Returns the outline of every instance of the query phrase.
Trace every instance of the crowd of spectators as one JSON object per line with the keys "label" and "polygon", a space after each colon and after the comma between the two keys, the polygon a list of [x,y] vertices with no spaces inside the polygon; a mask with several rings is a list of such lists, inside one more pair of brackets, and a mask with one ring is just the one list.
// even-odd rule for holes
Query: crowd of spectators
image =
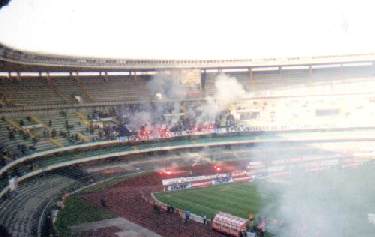
{"label": "crowd of spectators", "polygon": [[[11,161],[23,156],[31,154],[36,151],[40,151],[39,147],[43,144],[43,141],[54,140],[60,140],[65,141],[64,145],[72,145],[90,142],[112,140],[133,141],[168,138],[179,136],[218,132],[225,132],[238,130],[234,117],[227,111],[220,112],[215,116],[209,118],[202,116],[202,111],[199,110],[199,104],[186,104],[174,102],[158,104],[153,103],[124,105],[115,107],[107,107],[86,111],[86,120],[84,125],[83,122],[72,122],[71,115],[65,111],[60,111],[59,114],[63,121],[62,125],[56,126],[56,121],[53,119],[45,119],[45,124],[37,126],[31,129],[38,131],[32,134],[30,128],[24,128],[31,124],[35,125],[30,116],[18,118],[17,126],[6,125],[8,143],[17,144],[11,147],[0,141],[0,166],[7,162]],[[77,128],[84,129],[80,132],[77,132]],[[5,117],[1,120],[5,124]]]}
{"label": "crowd of spectators", "polygon": [[[202,112],[195,107],[192,107],[176,110],[176,106],[172,103],[157,106],[154,104],[146,105],[131,105],[124,109],[116,111],[117,110],[112,110],[108,113],[101,113],[95,112],[87,117],[98,119],[110,117],[119,122],[116,124],[108,125],[101,128],[104,134],[104,138],[107,139],[124,138],[130,140],[144,140],[166,138],[185,135],[192,135],[200,133],[209,133],[217,131],[220,129],[223,131],[232,131],[237,129],[236,122],[232,114],[228,111],[224,111],[210,118],[202,116]],[[180,110],[190,110],[187,112],[183,112]],[[137,117],[137,121],[133,120]],[[93,129],[98,129],[98,126]]]}

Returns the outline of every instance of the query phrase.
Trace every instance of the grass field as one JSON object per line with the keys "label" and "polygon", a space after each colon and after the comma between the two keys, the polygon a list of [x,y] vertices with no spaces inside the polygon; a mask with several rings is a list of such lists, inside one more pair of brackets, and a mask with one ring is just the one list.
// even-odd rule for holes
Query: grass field
{"label": "grass field", "polygon": [[274,195],[269,193],[260,193],[257,189],[256,183],[233,183],[231,184],[224,184],[205,188],[185,190],[177,192],[173,192],[155,193],[156,198],[163,202],[182,209],[191,211],[191,212],[202,216],[206,215],[208,218],[212,218],[219,211],[227,212],[240,217],[247,218],[250,212],[256,214],[265,203],[276,202]]}
{"label": "grass field", "polygon": [[[341,236],[345,237],[354,236],[375,236],[375,224],[369,224],[368,214],[375,213],[375,171],[373,164],[355,169],[333,169],[322,172],[303,175],[291,180],[286,184],[269,183],[265,186],[261,183],[236,183],[213,186],[206,188],[185,190],[176,192],[155,193],[155,196],[161,201],[181,209],[188,210],[199,215],[211,218],[219,211],[227,212],[247,219],[249,212],[256,214],[266,211],[268,217],[284,221],[282,229],[273,229],[275,235],[284,231],[300,231],[302,227],[311,234],[305,236],[316,236],[317,232],[327,234],[319,236]],[[313,223],[308,226],[304,223]]]}
{"label": "grass field", "polygon": [[58,232],[59,236],[63,237],[67,237],[72,236],[72,234],[69,228],[71,226],[83,223],[99,221],[105,219],[114,218],[115,215],[105,210],[97,208],[82,200],[78,196],[74,196],[69,197],[65,204],[65,206],[59,214],[55,226]]}

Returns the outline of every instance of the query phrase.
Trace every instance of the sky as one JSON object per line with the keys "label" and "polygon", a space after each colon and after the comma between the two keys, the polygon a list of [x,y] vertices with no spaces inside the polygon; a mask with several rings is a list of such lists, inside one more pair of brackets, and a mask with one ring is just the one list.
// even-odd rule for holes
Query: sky
{"label": "sky", "polygon": [[344,0],[204,0],[95,0],[12,0],[9,5],[0,9],[0,42],[19,49],[57,54],[79,56],[149,59],[244,59],[253,58],[310,56],[340,54],[375,53],[375,26],[374,1]]}

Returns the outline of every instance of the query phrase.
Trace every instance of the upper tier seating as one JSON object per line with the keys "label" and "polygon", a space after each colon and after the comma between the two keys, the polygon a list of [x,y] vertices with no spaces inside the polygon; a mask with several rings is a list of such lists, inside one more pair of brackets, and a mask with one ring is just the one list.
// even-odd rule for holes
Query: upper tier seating
{"label": "upper tier seating", "polygon": [[52,77],[51,80],[50,80],[54,87],[58,96],[62,97],[63,100],[67,103],[77,103],[77,102],[74,97],[75,96],[81,96],[84,102],[90,102],[90,101],[86,94],[82,92],[81,88],[80,87],[79,81],[71,77],[62,76],[60,77]]}
{"label": "upper tier seating", "polygon": [[48,81],[46,79],[32,78],[26,78],[21,80],[11,79],[0,79],[0,95],[5,96],[14,106],[21,105],[43,105],[60,104],[65,103],[61,97],[57,96],[55,91],[48,85]]}
{"label": "upper tier seating", "polygon": [[121,101],[130,101],[145,100],[149,98],[150,94],[147,85],[147,79],[139,76],[137,77],[128,77],[124,78],[124,76],[113,76],[109,79],[106,79],[98,77],[90,77],[82,77],[79,79],[82,83],[83,90],[86,90],[88,95],[96,102]]}
{"label": "upper tier seating", "polygon": [[[0,78],[0,107],[17,106],[30,106],[72,104],[78,103],[75,97],[76,95],[82,99],[81,103],[124,102],[146,101],[155,96],[152,91],[152,84],[148,83],[153,80],[152,76],[146,75],[129,76],[123,75],[90,76],[86,75],[72,76],[51,76],[35,77],[27,76],[19,78],[13,76],[11,79],[4,77]],[[346,93],[372,93],[375,86],[374,80],[375,75],[373,67],[364,67],[322,68],[312,70],[312,74],[308,69],[294,70],[253,71],[250,79],[250,72],[230,72],[226,73],[229,77],[234,77],[243,88],[254,96],[262,97],[273,96],[298,96]],[[204,90],[207,95],[214,95],[216,90],[215,83],[218,73],[206,73],[207,77],[204,84]],[[156,76],[154,80],[159,80]]]}
{"label": "upper tier seating", "polygon": [[148,89],[147,82],[150,78],[138,76],[137,77],[119,76],[111,76],[106,78],[97,76],[84,76],[76,77],[60,76],[50,77],[49,81],[46,77],[27,77],[19,80],[15,78],[0,78],[0,96],[1,100],[0,107],[13,106],[32,106],[49,105],[72,104],[78,103],[74,96],[82,97],[82,103],[99,102],[123,102],[145,100],[150,98],[150,93]]}

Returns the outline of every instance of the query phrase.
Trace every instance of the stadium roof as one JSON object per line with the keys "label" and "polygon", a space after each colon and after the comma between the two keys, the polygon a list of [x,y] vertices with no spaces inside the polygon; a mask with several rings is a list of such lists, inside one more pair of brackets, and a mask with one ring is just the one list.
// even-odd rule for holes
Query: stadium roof
{"label": "stadium roof", "polygon": [[82,57],[77,57],[22,51],[8,47],[4,45],[0,44],[0,71],[6,72],[13,71],[85,71],[89,70],[94,71],[118,71],[129,70],[144,71],[182,68],[199,68],[203,69],[218,68],[246,68],[261,67],[284,66],[308,66],[313,65],[336,64],[352,63],[375,62],[375,54],[332,55],[311,57],[297,57],[245,59],[202,60],[169,60],[157,59],[151,60],[129,59],[98,58]]}

